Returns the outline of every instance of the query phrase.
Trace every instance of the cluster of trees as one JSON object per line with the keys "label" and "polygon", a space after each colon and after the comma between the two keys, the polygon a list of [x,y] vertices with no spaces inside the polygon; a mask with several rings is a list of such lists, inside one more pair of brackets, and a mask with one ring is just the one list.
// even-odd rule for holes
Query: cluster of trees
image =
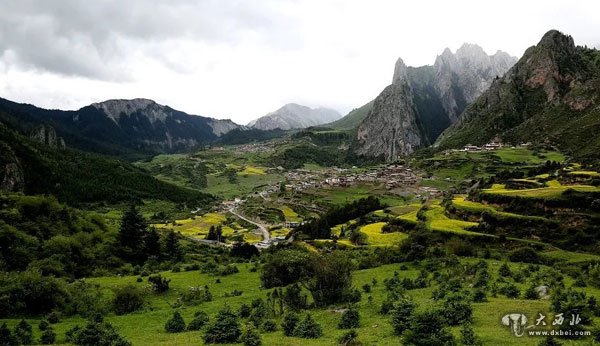
{"label": "cluster of trees", "polygon": [[309,290],[316,306],[325,306],[342,302],[355,302],[361,300],[361,292],[352,286],[352,272],[354,265],[346,252],[336,251],[329,253],[311,253],[298,249],[287,249],[278,251],[266,257],[261,276],[262,285],[267,288],[282,286],[299,283]]}
{"label": "cluster of trees", "polygon": [[384,206],[378,198],[371,196],[342,205],[334,207],[322,216],[319,218],[311,220],[301,225],[295,229],[295,233],[300,233],[312,239],[331,238],[331,227],[341,224],[353,219],[358,218],[370,212],[377,210],[382,209]]}
{"label": "cluster of trees", "polygon": [[148,226],[146,221],[139,211],[132,205],[123,215],[119,231],[117,235],[117,244],[119,256],[126,261],[133,264],[142,264],[150,259],[178,262],[183,259],[183,252],[180,246],[177,235],[172,231],[167,232],[166,236],[162,239],[157,230]]}

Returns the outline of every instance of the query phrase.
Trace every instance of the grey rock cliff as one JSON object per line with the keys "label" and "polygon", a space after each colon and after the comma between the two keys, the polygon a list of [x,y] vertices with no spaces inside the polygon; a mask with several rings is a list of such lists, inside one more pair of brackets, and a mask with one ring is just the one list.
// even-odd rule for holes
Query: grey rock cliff
{"label": "grey rock cliff", "polygon": [[516,58],[499,51],[490,57],[477,45],[465,44],[454,53],[447,49],[437,57],[433,66],[407,67],[401,59],[396,61],[392,83],[375,99],[373,107],[358,128],[357,135],[360,145],[356,153],[368,156],[383,157],[387,160],[393,160],[410,154],[420,148],[435,142],[436,138],[448,127],[457,121],[464,109],[488,88],[494,79],[502,75],[516,62]]}

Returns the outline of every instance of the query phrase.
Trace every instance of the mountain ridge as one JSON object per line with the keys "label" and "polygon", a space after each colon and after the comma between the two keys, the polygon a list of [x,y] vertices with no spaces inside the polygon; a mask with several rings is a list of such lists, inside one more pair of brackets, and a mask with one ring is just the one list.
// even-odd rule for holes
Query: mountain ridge
{"label": "mountain ridge", "polygon": [[325,124],[342,118],[342,115],[335,110],[323,107],[312,108],[295,103],[288,103],[277,110],[269,113],[250,122],[246,126],[253,128],[263,130],[273,130],[278,129],[282,130],[299,129]]}
{"label": "mountain ridge", "polygon": [[597,135],[600,131],[600,51],[593,49],[576,46],[572,37],[555,30],[549,30],[536,45],[528,48],[521,59],[502,77],[494,80],[490,88],[466,109],[459,121],[445,131],[435,144],[439,149],[454,148],[467,144],[482,144],[496,137],[510,143],[529,142],[542,142],[554,144],[576,156],[585,157],[595,157],[600,147],[600,140]]}
{"label": "mountain ridge", "polygon": [[358,148],[357,153],[364,156],[382,157],[389,161],[412,153],[417,149],[430,145],[448,127],[457,120],[459,115],[469,103],[485,90],[492,80],[512,66],[516,59],[501,50],[490,56],[479,46],[472,44],[464,44],[454,53],[447,49],[437,56],[434,64],[417,67],[409,67],[399,57],[394,67],[394,72],[391,85],[385,88],[373,102],[373,107],[357,129]]}

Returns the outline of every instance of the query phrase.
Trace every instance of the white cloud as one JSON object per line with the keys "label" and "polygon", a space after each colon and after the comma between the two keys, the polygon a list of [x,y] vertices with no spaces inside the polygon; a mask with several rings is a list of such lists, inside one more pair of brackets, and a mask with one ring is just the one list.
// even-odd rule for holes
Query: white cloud
{"label": "white cloud", "polygon": [[324,1],[300,0],[255,2],[224,0],[186,1],[146,0],[123,1],[13,0],[0,3],[0,96],[45,107],[71,109],[109,98],[147,97],[189,113],[226,118],[244,123],[290,102],[332,107],[345,112],[372,99],[391,81],[394,61],[400,56],[409,65],[431,64],[446,46],[454,50],[465,42],[478,43],[490,54],[500,49],[519,57],[527,47],[537,43],[546,30],[557,29],[573,36],[578,44],[597,45],[600,40],[599,4],[594,1],[507,1],[493,4],[476,1],[420,1],[416,2],[340,0]]}

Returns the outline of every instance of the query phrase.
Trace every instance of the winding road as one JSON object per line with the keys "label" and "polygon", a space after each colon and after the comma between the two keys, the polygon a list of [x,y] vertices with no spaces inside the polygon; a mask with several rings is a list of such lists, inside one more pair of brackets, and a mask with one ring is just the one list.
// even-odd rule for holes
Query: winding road
{"label": "winding road", "polygon": [[270,235],[268,230],[266,226],[253,221],[244,216],[240,214],[233,208],[229,209],[229,211],[234,215],[241,219],[258,227],[261,232],[263,236],[263,242],[268,243],[270,239]]}

